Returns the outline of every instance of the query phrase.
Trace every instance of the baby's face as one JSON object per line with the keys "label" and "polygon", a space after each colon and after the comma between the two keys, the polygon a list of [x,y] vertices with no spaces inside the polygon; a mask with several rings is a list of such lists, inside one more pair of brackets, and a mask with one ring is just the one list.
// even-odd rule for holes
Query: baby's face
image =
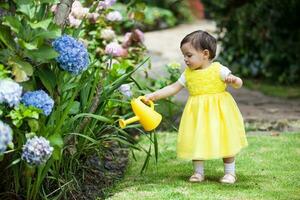
{"label": "baby's face", "polygon": [[184,60],[187,66],[191,69],[201,69],[207,60],[207,56],[205,56],[202,50],[196,50],[189,42],[184,44],[183,44],[181,48],[182,53],[184,57]]}

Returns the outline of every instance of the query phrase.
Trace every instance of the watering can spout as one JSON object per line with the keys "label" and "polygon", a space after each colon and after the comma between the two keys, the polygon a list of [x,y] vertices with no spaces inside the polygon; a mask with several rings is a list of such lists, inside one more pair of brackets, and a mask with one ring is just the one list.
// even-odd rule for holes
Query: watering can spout
{"label": "watering can spout", "polygon": [[162,119],[162,116],[154,110],[154,105],[152,101],[148,101],[150,102],[150,107],[143,103],[142,100],[146,98],[143,96],[141,96],[136,99],[132,99],[131,102],[132,109],[135,115],[135,116],[126,120],[122,119],[119,120],[119,126],[124,129],[127,125],[137,121],[139,121],[143,127],[146,131],[150,131],[156,128],[160,123]]}

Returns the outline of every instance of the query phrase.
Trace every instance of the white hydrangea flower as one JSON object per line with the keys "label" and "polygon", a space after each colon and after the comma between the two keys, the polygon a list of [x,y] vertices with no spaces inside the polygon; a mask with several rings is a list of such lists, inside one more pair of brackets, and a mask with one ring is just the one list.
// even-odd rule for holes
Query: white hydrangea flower
{"label": "white hydrangea flower", "polygon": [[53,147],[50,146],[50,142],[46,139],[43,137],[38,137],[36,136],[32,138],[27,140],[26,144],[23,146],[22,150],[23,150],[21,158],[31,165],[40,165],[46,163],[52,154],[53,150]]}
{"label": "white hydrangea flower", "polygon": [[12,141],[12,131],[10,127],[6,124],[1,121],[0,122],[0,155],[4,152],[6,151],[7,147]]}
{"label": "white hydrangea flower", "polygon": [[106,17],[107,20],[110,21],[122,21],[123,18],[122,17],[121,13],[118,11],[111,11],[113,12],[109,12]]}
{"label": "white hydrangea flower", "polygon": [[116,39],[116,35],[115,33],[112,29],[106,28],[108,29],[104,29],[101,31],[101,35],[100,37],[105,40],[108,41],[110,41],[114,39],[115,37]]}
{"label": "white hydrangea flower", "polygon": [[20,101],[22,93],[22,87],[17,83],[9,79],[3,79],[1,80],[0,81],[0,103],[7,103],[10,107],[18,105]]}

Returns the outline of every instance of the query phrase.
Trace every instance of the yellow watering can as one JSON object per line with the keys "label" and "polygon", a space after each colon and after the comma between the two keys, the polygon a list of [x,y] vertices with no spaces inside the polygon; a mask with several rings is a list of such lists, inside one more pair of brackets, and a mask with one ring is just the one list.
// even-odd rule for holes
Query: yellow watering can
{"label": "yellow watering can", "polygon": [[146,131],[150,131],[156,128],[160,123],[162,119],[162,116],[154,110],[154,103],[151,101],[149,101],[150,105],[150,107],[143,103],[142,100],[146,100],[145,99],[144,95],[139,97],[131,100],[131,105],[132,109],[135,114],[135,116],[126,120],[122,119],[119,120],[119,125],[122,129],[126,127],[126,125],[130,124],[134,122],[139,121],[143,127]]}

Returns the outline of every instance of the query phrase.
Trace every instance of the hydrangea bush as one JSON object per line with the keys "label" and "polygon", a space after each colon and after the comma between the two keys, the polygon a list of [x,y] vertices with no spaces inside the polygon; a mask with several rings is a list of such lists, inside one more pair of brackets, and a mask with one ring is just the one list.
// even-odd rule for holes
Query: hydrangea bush
{"label": "hydrangea bush", "polygon": [[[68,193],[80,188],[81,181],[75,173],[86,170],[82,162],[95,153],[99,155],[103,154],[102,150],[106,148],[115,141],[133,145],[133,138],[123,130],[121,136],[117,121],[122,114],[130,112],[130,105],[125,102],[135,95],[131,87],[134,83],[132,75],[137,69],[145,64],[144,56],[146,49],[143,43],[143,34],[138,28],[126,33],[120,32],[124,16],[114,9],[115,0],[94,1],[93,3],[74,1],[62,27],[57,26],[54,22],[55,16],[62,16],[65,6],[61,4],[52,5],[50,1],[13,1],[3,0],[9,8],[6,12],[16,10],[14,14],[0,18],[0,118],[0,153],[5,164],[0,165],[0,172],[6,170],[12,175],[0,180],[1,190],[12,192],[27,199],[47,199],[57,196],[68,199]],[[8,182],[13,184],[4,184]]]}

